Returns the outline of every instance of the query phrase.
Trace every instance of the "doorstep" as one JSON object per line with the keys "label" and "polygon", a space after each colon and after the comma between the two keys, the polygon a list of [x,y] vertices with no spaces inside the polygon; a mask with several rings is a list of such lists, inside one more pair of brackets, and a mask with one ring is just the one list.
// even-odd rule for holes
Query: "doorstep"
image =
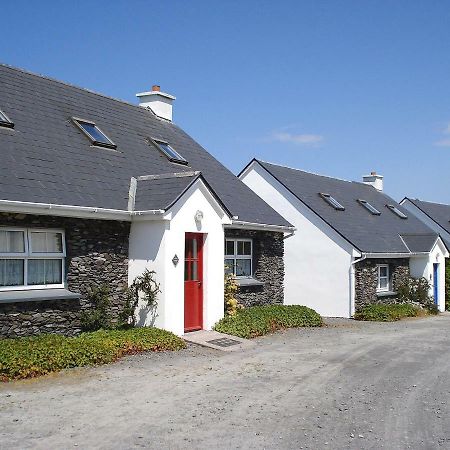
{"label": "doorstep", "polygon": [[252,341],[238,337],[214,331],[201,330],[193,332],[185,333],[182,337],[185,341],[218,350],[229,352],[248,349],[253,347],[255,345]]}

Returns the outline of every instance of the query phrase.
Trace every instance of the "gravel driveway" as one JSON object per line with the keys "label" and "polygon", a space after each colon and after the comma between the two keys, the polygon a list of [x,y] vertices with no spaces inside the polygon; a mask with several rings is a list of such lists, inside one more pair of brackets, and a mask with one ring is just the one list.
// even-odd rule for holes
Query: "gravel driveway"
{"label": "gravel driveway", "polygon": [[129,357],[115,364],[98,368],[78,369],[39,379],[0,385],[0,449],[38,448],[42,449],[91,448],[112,449],[143,448],[266,449],[423,449],[450,448],[450,314],[436,317],[387,324],[357,322],[349,320],[330,320],[328,326],[318,329],[295,329],[258,339],[256,347],[245,352],[225,353],[193,346],[178,353],[148,354]]}

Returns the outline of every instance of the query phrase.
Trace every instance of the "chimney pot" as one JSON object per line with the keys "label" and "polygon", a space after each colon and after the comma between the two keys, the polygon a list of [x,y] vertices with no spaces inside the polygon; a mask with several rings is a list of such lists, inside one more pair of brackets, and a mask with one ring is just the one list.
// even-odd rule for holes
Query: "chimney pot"
{"label": "chimney pot", "polygon": [[153,85],[152,87],[152,91],[160,92],[160,85]]}
{"label": "chimney pot", "polygon": [[378,174],[374,171],[373,171],[369,173],[371,174],[369,175],[364,175],[363,178],[363,183],[367,184],[372,186],[379,191],[383,192],[383,176]]}
{"label": "chimney pot", "polygon": [[372,171],[371,174],[372,176],[377,175],[376,171]]}

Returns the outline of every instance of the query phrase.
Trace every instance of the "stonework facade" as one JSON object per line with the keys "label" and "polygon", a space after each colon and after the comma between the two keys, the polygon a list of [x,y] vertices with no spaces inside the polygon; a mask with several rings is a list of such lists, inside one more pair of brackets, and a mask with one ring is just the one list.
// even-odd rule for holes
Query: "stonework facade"
{"label": "stonework facade", "polygon": [[[391,258],[387,259],[366,259],[356,264],[355,271],[355,307],[356,311],[369,304],[378,303],[389,302],[396,298],[396,288],[405,281],[410,275],[408,258]],[[389,293],[380,295],[377,291],[378,274],[377,266],[381,264],[387,264],[389,267]]]}
{"label": "stonework facade", "polygon": [[238,301],[246,307],[259,305],[282,304],[284,300],[284,233],[260,231],[255,231],[236,229],[225,229],[225,238],[237,238],[252,239],[253,278],[263,283],[262,285],[246,286],[240,286],[237,297]]}
{"label": "stonework facade", "polygon": [[55,332],[67,335],[74,335],[80,332],[80,312],[91,307],[88,297],[90,288],[104,284],[110,288],[110,297],[111,303],[110,312],[112,319],[116,319],[124,304],[125,298],[123,294],[128,282],[128,248],[130,224],[125,222],[17,214],[0,213],[0,227],[11,226],[30,228],[57,228],[65,231],[66,254],[65,269],[67,290],[82,294],[79,299],[42,301],[36,302],[32,301],[20,303],[0,303],[0,337],[12,337],[33,335],[45,332]]}

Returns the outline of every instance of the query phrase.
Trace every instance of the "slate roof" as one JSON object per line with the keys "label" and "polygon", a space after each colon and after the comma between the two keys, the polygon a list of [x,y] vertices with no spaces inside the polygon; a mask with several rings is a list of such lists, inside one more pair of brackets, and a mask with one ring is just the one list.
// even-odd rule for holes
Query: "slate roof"
{"label": "slate roof", "polygon": [[[450,205],[436,203],[424,201],[417,199],[413,199],[406,197],[413,204],[424,213],[444,230],[448,233],[450,233]],[[446,245],[450,250],[450,241],[446,239]]]}
{"label": "slate roof", "polygon": [[[357,249],[367,253],[395,253],[428,252],[434,246],[438,235],[390,197],[371,186],[361,182],[347,181],[255,160],[293,194],[333,228]],[[344,211],[336,210],[324,201],[318,193],[326,193],[332,196],[345,207]],[[356,200],[364,199],[380,211],[381,215],[373,215]],[[387,208],[386,204],[394,205],[409,217],[403,220]]]}
{"label": "slate roof", "polygon": [[[204,178],[229,211],[242,221],[265,224],[287,226],[291,225],[217,160],[175,124],[156,117],[150,110],[83,89],[4,65],[0,65],[0,107],[15,124],[14,129],[0,127],[0,199],[7,200],[127,210],[130,181],[131,177],[186,171],[201,171]],[[117,146],[117,151],[103,148],[92,147],[89,140],[71,121],[71,116],[94,122]],[[155,146],[148,142],[148,137],[166,141],[190,163],[186,166],[170,162]],[[153,199],[157,194],[156,182],[152,184],[156,187],[139,192],[138,203],[141,209],[151,209],[155,206],[167,202],[162,193],[158,193],[160,200]],[[171,186],[174,193],[179,187]]]}

